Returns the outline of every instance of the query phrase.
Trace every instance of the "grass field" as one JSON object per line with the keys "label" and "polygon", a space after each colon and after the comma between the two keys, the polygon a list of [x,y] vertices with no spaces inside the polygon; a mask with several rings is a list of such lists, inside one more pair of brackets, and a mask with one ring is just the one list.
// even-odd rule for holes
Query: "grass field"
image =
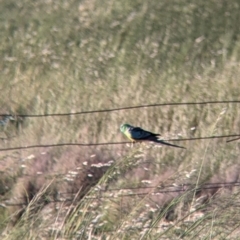
{"label": "grass field", "polygon": [[[159,103],[239,100],[240,90],[240,4],[239,0],[225,1],[149,0],[141,1],[71,0],[51,1],[9,0],[0,2],[0,71],[0,87],[1,91],[0,114],[25,115],[80,112]],[[0,152],[0,192],[1,196],[0,215],[0,225],[1,239],[194,239],[239,239],[240,230],[239,195],[240,168],[239,161],[239,141],[228,143],[222,138],[206,140],[173,142],[187,148],[186,150],[156,146],[151,144],[91,146],[87,147],[71,146],[26,149]],[[16,121],[11,121],[0,132],[1,148],[46,144],[71,143],[105,143],[127,141],[118,129],[125,122],[159,133],[166,139],[200,137],[219,135],[239,134],[240,118],[239,103],[169,106],[130,109],[118,111],[64,116],[34,117],[16,117]]]}

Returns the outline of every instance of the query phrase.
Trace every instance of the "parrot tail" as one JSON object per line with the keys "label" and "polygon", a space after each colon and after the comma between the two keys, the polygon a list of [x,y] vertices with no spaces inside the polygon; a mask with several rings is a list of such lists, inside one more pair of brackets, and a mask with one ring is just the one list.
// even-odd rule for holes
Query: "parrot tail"
{"label": "parrot tail", "polygon": [[172,146],[170,147],[175,147],[185,149],[187,148],[180,146],[168,143],[155,137],[153,138],[148,139],[153,142],[159,143],[165,145]]}

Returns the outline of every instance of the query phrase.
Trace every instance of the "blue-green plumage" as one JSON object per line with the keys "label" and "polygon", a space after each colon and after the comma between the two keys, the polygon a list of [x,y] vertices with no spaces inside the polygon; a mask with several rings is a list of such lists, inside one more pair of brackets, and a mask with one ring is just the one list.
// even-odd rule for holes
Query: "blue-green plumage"
{"label": "blue-green plumage", "polygon": [[12,117],[14,116],[8,115],[4,116],[0,121],[0,126],[1,126],[5,127],[8,123],[10,120],[16,120]]}
{"label": "blue-green plumage", "polygon": [[120,127],[120,131],[132,141],[134,142],[143,141],[149,141],[158,143],[174,147],[183,148],[185,147],[183,147],[165,142],[162,140],[158,139],[158,136],[160,136],[160,134],[156,134],[145,130],[139,127],[135,127],[130,125],[131,124],[122,124]]}

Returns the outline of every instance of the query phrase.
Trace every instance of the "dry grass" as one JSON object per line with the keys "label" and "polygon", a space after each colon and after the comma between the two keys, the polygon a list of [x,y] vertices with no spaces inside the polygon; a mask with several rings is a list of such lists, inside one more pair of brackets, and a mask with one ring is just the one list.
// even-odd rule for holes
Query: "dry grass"
{"label": "dry grass", "polygon": [[[240,69],[239,56],[239,4],[237,0],[226,3],[215,0],[205,2],[180,0],[162,1],[101,1],[97,0],[77,1],[44,1],[38,2],[9,0],[0,2],[2,20],[0,24],[1,52],[0,68],[1,72],[0,81],[1,96],[0,103],[0,113],[23,114],[39,114],[72,112],[165,102],[189,102],[211,100],[235,100],[239,98],[240,87],[239,82]],[[220,182],[239,182],[239,146],[237,141],[227,144],[223,139],[215,140],[182,142],[187,150],[136,144],[132,149],[122,144],[100,147],[68,147],[0,152],[0,191],[2,203],[0,210],[1,239],[148,239],[237,239],[239,234],[238,187],[226,188],[219,186],[215,189],[204,189],[204,184]],[[31,118],[18,118],[16,122],[11,122],[1,134],[2,148],[28,145],[70,142],[93,143],[125,140],[119,132],[120,123],[126,122],[160,133],[166,138],[235,134],[239,133],[240,115],[238,104],[219,104],[203,106],[171,106],[136,109],[107,113],[99,113],[61,117]],[[164,189],[171,192],[162,193]],[[203,189],[198,188],[203,183]]]}

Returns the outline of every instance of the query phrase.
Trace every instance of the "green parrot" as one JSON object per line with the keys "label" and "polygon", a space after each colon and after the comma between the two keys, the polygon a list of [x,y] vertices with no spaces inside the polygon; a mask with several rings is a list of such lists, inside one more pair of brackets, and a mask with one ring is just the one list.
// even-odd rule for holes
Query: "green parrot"
{"label": "green parrot", "polygon": [[158,136],[160,136],[160,134],[156,134],[145,130],[139,127],[135,127],[128,124],[122,124],[120,127],[120,131],[129,139],[133,142],[138,142],[147,141],[159,143],[161,144],[179,148],[186,148],[177,145],[171,144],[159,139]]}
{"label": "green parrot", "polygon": [[5,117],[4,115],[0,121],[0,126],[4,127],[3,128],[7,126],[8,122],[11,120],[15,120],[13,116],[11,115],[6,115]]}

